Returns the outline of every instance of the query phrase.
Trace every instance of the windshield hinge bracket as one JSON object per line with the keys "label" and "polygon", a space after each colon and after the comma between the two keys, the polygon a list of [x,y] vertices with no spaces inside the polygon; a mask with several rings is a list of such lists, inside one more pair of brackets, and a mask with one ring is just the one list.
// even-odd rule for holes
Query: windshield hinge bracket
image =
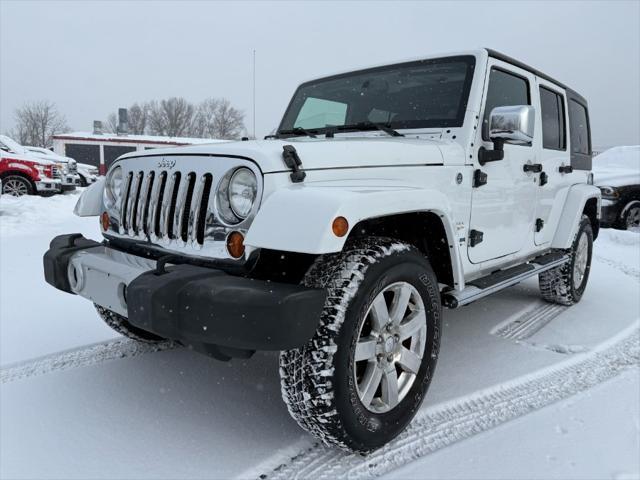
{"label": "windshield hinge bracket", "polygon": [[290,145],[283,145],[283,158],[286,166],[292,170],[290,177],[293,183],[298,183],[303,182],[305,177],[306,177],[306,173],[300,168],[302,164],[301,160],[294,146]]}

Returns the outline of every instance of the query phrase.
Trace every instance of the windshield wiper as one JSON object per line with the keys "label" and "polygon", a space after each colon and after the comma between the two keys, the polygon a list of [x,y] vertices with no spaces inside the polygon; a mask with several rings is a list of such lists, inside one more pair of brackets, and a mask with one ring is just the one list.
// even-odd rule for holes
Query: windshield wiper
{"label": "windshield wiper", "polygon": [[312,132],[308,130],[301,127],[294,127],[294,128],[286,130],[281,130],[278,132],[278,136],[282,135],[282,134],[286,135],[290,135],[307,136],[313,138],[317,138],[317,136]]}
{"label": "windshield wiper", "polygon": [[360,122],[355,124],[338,126],[334,128],[341,130],[372,130],[376,129],[384,132],[391,136],[396,137],[404,137],[404,134],[400,133],[392,128],[388,124],[384,124],[376,122]]}

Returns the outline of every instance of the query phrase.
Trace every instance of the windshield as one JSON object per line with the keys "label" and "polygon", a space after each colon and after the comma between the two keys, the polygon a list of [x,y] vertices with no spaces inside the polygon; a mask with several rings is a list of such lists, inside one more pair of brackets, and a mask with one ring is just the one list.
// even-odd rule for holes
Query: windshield
{"label": "windshield", "polygon": [[291,132],[298,129],[320,134],[328,128],[350,126],[356,131],[359,125],[381,124],[395,129],[406,128],[462,127],[476,59],[472,56],[457,56],[393,65],[349,73],[305,83],[298,88],[284,116],[278,132]]}
{"label": "windshield", "polygon": [[0,135],[0,142],[10,149],[12,152],[17,154],[28,155],[27,150],[21,145],[16,142],[12,139],[4,135]]}

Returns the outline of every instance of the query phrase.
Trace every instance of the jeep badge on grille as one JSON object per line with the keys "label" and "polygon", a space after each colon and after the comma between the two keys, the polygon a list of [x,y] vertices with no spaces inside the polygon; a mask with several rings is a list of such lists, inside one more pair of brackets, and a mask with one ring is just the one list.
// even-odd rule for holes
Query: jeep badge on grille
{"label": "jeep badge on grille", "polygon": [[158,168],[162,168],[171,169],[175,166],[177,160],[173,159],[169,159],[163,158],[158,162]]}

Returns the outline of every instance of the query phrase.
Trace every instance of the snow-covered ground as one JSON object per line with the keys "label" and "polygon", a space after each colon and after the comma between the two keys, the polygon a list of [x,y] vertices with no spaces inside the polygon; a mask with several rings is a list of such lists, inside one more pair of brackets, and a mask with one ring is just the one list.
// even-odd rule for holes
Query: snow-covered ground
{"label": "snow-covered ground", "polygon": [[388,446],[364,459],[320,446],[291,420],[280,398],[276,354],[257,353],[252,359],[221,363],[185,349],[141,347],[123,339],[102,324],[88,301],[49,288],[42,277],[42,255],[53,235],[75,232],[99,239],[97,218],[77,218],[71,213],[78,194],[50,197],[0,198],[0,478],[320,478],[385,476],[389,478],[639,478],[640,474],[640,337],[640,234],[603,229],[596,243],[590,283],[581,303],[569,309],[541,302],[535,279],[458,310],[446,311],[442,351],[435,378],[423,407],[409,429]]}

